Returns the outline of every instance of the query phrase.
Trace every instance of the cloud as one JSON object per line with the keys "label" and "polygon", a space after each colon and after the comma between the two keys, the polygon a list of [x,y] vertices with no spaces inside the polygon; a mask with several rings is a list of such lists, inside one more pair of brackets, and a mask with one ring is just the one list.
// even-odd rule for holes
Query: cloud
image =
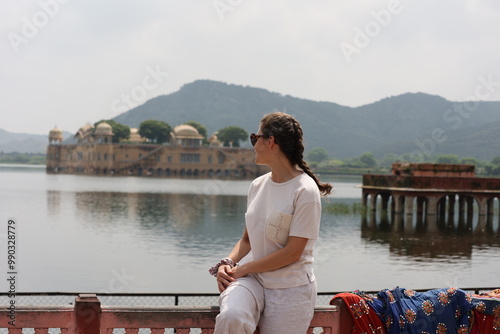
{"label": "cloud", "polygon": [[[4,94],[0,107],[0,127],[13,132],[47,133],[55,123],[65,130],[73,132],[82,124],[116,116],[112,102],[141,85],[150,68],[159,67],[170,75],[153,89],[147,90],[147,98],[176,91],[184,84],[203,78],[259,87],[303,98],[336,102],[344,105],[357,106],[409,91],[421,91],[442,96],[451,100],[465,98],[475,88],[478,76],[492,74],[500,81],[496,63],[500,48],[495,41],[500,25],[500,7],[495,1],[449,0],[437,2],[428,0],[302,1],[221,1],[232,8],[221,17],[214,5],[215,1],[150,1],[40,0],[36,2],[5,0],[0,3],[0,63],[0,88]],[[22,35],[23,23],[42,18],[43,5],[59,3],[59,8],[26,44],[19,44],[19,53],[15,53],[7,36],[12,32]],[[367,27],[372,29],[369,44],[353,55],[349,64],[340,47],[341,42],[354,44],[358,30],[366,34]],[[383,21],[383,14],[395,7],[389,21]],[[496,91],[490,98],[500,100],[500,94]]]}

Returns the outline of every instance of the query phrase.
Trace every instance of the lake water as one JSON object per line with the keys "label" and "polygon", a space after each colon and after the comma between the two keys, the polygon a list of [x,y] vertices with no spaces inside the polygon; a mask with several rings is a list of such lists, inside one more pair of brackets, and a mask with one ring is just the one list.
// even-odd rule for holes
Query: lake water
{"label": "lake water", "polygon": [[[9,167],[0,167],[0,217],[3,226],[0,232],[0,267],[7,276],[7,224],[10,218],[17,225],[16,266],[19,292],[98,292],[217,293],[215,279],[208,274],[208,268],[226,256],[243,231],[246,195],[250,181],[189,180],[137,177],[97,177],[66,175],[47,175],[43,168]],[[405,231],[395,226],[385,226],[373,221],[364,224],[360,214],[352,210],[352,205],[361,202],[360,177],[333,177],[329,179],[335,186],[336,194],[324,200],[320,237],[317,242],[315,267],[319,291],[378,290],[398,286],[417,289],[457,286],[462,288],[500,286],[500,237],[497,212],[492,228],[486,231],[457,232],[452,229],[443,229],[436,232]],[[348,212],[332,213],[326,208],[342,203]],[[0,289],[7,291],[7,282],[3,278]]]}

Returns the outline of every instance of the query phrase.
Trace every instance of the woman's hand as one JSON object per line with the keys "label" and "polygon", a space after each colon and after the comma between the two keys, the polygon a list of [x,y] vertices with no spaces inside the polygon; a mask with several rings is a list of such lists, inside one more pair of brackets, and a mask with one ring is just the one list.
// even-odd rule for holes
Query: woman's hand
{"label": "woman's hand", "polygon": [[[216,275],[219,292],[223,292],[232,282],[234,282],[236,278],[244,276],[249,273],[242,274],[240,270],[235,270],[236,267],[232,268],[228,265],[222,265],[218,267],[217,277]],[[228,256],[235,263],[239,262],[243,258],[248,254],[251,248],[248,233],[246,227],[241,238],[234,247]]]}
{"label": "woman's hand", "polygon": [[236,280],[232,276],[232,271],[231,266],[227,265],[222,265],[218,267],[217,279],[217,283],[220,294],[221,293],[233,282]]}
{"label": "woman's hand", "polygon": [[235,267],[229,269],[227,272],[234,280],[238,278],[246,276],[248,273],[246,270],[246,264],[242,264],[244,265],[239,265]]}

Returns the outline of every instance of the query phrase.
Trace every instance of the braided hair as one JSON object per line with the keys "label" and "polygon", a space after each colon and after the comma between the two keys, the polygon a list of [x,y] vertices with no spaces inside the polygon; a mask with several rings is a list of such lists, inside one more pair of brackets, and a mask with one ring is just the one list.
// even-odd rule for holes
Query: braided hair
{"label": "braided hair", "polygon": [[331,193],[333,188],[331,184],[327,183],[321,183],[317,177],[310,168],[303,158],[304,147],[303,142],[303,131],[298,121],[292,116],[282,112],[273,112],[265,115],[261,120],[260,129],[265,138],[274,137],[275,141],[293,166],[297,166],[313,179],[319,188],[321,194],[325,196]]}

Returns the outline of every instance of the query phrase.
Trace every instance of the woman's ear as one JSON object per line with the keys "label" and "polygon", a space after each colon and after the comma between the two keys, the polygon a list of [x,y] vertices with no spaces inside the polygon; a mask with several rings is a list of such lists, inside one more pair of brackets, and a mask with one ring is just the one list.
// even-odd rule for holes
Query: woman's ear
{"label": "woman's ear", "polygon": [[276,145],[274,136],[270,136],[268,139],[269,147],[271,148],[275,146],[273,145]]}

